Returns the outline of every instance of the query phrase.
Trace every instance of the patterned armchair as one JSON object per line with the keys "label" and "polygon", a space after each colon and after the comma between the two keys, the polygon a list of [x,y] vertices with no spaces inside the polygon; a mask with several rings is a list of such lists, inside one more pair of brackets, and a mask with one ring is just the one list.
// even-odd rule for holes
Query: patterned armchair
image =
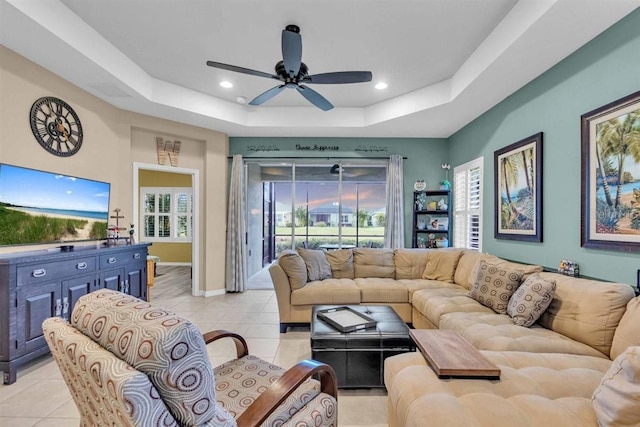
{"label": "patterned armchair", "polygon": [[[187,320],[172,313],[116,291],[100,290],[82,297],[75,306],[69,323],[60,318],[48,318],[43,325],[46,340],[80,412],[82,426],[276,426],[337,426],[337,384],[334,371],[329,366],[313,360],[302,361],[288,371],[248,354],[246,343],[242,337],[226,331],[215,331],[201,335],[197,328]],[[237,358],[213,369],[207,357],[206,343],[223,338],[233,339],[237,350]]]}

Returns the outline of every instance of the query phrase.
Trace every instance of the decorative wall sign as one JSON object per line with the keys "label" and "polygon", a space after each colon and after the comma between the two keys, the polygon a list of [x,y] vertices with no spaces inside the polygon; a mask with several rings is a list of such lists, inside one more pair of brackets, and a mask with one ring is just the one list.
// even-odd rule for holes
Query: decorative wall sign
{"label": "decorative wall sign", "polygon": [[247,151],[258,152],[263,152],[280,151],[280,149],[275,145],[271,145],[267,146],[263,145],[251,145],[247,147]]}
{"label": "decorative wall sign", "polygon": [[494,152],[495,213],[495,238],[503,239],[542,242],[542,133],[538,133]]}
{"label": "decorative wall sign", "polygon": [[339,151],[340,147],[336,145],[320,145],[316,144],[312,145],[308,145],[296,144],[295,149],[298,151]]}
{"label": "decorative wall sign", "polygon": [[165,165],[168,157],[171,166],[177,167],[179,163],[179,156],[181,144],[181,141],[164,141],[162,137],[156,137],[157,148],[158,162],[161,165]]}
{"label": "decorative wall sign", "polygon": [[386,146],[368,146],[360,145],[356,147],[355,152],[388,152],[388,147]]}
{"label": "decorative wall sign", "polygon": [[632,94],[585,114],[581,116],[582,150],[582,187],[581,210],[582,224],[581,245],[588,248],[609,249],[627,251],[640,251],[640,91]]}
{"label": "decorative wall sign", "polygon": [[30,122],[32,133],[40,145],[46,150],[52,154],[63,157],[71,156],[78,152],[82,145],[83,137],[83,132],[79,117],[70,105],[56,97],[42,97],[35,101],[31,108],[30,115]]}

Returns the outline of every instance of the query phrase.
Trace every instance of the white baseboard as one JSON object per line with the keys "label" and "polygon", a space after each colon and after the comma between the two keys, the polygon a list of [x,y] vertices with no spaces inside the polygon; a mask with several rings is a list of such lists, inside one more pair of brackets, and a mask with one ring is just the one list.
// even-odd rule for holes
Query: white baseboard
{"label": "white baseboard", "polygon": [[199,291],[199,296],[210,297],[219,295],[223,295],[227,292],[226,291],[225,289],[216,289],[218,290],[206,291]]}

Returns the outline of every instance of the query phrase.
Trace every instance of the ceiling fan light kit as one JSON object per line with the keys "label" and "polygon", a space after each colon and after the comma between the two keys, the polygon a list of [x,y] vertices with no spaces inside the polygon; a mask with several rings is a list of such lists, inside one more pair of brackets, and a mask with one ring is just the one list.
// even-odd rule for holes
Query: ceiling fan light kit
{"label": "ceiling fan light kit", "polygon": [[315,106],[324,111],[330,110],[335,107],[326,98],[305,84],[346,84],[368,82],[372,80],[372,73],[368,71],[353,71],[333,72],[309,75],[307,65],[302,62],[302,42],[300,34],[300,28],[296,25],[288,25],[282,32],[282,44],[281,42],[283,60],[276,63],[275,68],[275,74],[268,73],[232,65],[207,60],[207,66],[250,75],[278,80],[280,84],[262,93],[249,102],[249,105],[261,105],[269,100],[286,88],[296,90],[306,99]]}

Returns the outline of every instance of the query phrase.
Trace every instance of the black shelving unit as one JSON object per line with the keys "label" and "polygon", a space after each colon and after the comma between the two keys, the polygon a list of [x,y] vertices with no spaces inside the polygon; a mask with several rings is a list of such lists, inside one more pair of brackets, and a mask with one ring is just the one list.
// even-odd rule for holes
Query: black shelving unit
{"label": "black shelving unit", "polygon": [[[413,217],[412,248],[429,248],[431,241],[429,235],[431,234],[435,237],[436,247],[447,247],[452,245],[451,238],[451,228],[452,224],[451,211],[451,190],[427,190],[423,191],[414,191],[413,200]],[[446,239],[446,245],[441,243]],[[446,210],[443,206],[442,203],[446,204]]]}

